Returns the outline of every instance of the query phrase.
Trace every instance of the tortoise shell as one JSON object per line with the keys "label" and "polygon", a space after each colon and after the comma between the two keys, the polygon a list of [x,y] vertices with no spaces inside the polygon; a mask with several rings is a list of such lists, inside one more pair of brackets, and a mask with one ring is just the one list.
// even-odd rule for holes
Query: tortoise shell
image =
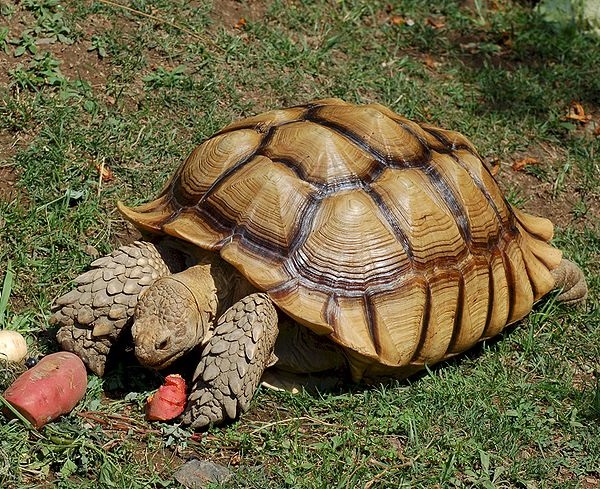
{"label": "tortoise shell", "polygon": [[272,111],[231,124],[198,146],[178,169],[157,199],[133,210],[120,205],[123,214],[141,230],[172,235],[208,250],[215,250],[259,289],[267,293],[280,309],[300,323],[346,347],[355,376],[402,367],[406,373],[463,351],[478,341],[498,334],[505,326],[527,315],[535,301],[555,286],[550,272],[561,261],[561,252],[548,244],[554,230],[550,221],[523,213],[509,205],[472,144],[461,134],[410,121],[380,105],[356,106],[333,98],[283,110]]}

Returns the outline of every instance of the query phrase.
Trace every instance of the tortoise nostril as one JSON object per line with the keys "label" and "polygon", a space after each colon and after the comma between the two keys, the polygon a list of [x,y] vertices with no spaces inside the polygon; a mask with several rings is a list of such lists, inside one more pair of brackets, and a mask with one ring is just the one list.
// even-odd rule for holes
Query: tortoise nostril
{"label": "tortoise nostril", "polygon": [[158,341],[156,342],[156,346],[157,350],[164,350],[168,348],[170,344],[170,338],[165,338],[160,341]]}

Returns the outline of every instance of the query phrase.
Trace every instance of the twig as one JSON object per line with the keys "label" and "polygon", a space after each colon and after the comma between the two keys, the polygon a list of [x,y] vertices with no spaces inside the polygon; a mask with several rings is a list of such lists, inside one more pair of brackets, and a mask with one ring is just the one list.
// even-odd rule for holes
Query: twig
{"label": "twig", "polygon": [[[144,423],[133,418],[117,414],[113,414],[96,411],[81,411],[83,412],[76,413],[81,417],[88,419],[104,426],[105,428],[110,429],[126,431],[133,430],[139,433],[148,435],[149,434],[160,435],[163,433],[160,430],[147,428]],[[204,438],[211,438],[202,433],[194,433],[189,438],[190,441],[195,442],[199,442]]]}
{"label": "twig", "polygon": [[285,424],[294,421],[301,421],[303,420],[310,421],[316,424],[320,424],[325,426],[336,427],[341,426],[338,424],[334,424],[323,421],[307,416],[303,416],[301,417],[297,417],[289,418],[264,424],[253,430],[251,433],[256,433],[262,430],[281,424]]}
{"label": "twig", "polygon": [[99,2],[114,7],[123,9],[135,14],[151,19],[161,24],[166,24],[191,36],[220,50],[223,50],[220,46],[210,39],[195,32],[183,26],[141,11],[110,0],[96,0]]}
{"label": "twig", "polygon": [[104,173],[105,163],[105,158],[102,158],[99,169],[99,175],[97,193],[97,197],[100,197],[101,192]]}

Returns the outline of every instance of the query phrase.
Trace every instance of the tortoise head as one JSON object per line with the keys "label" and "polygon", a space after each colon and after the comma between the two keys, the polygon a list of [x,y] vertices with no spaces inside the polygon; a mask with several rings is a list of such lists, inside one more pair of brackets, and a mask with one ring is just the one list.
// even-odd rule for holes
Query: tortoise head
{"label": "tortoise head", "polygon": [[142,365],[157,369],[165,368],[198,345],[204,343],[211,333],[217,306],[216,294],[210,272],[210,268],[205,265],[197,265],[177,274],[158,279],[140,298],[135,310],[132,334],[135,345],[135,354]]}

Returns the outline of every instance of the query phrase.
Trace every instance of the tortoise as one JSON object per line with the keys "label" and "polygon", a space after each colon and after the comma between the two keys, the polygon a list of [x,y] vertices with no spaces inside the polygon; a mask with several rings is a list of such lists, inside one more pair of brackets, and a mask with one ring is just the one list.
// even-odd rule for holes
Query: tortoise
{"label": "tortoise", "polygon": [[583,272],[550,243],[554,227],[549,220],[524,213],[508,203],[471,142],[459,133],[411,121],[378,104],[358,106],[336,99],[327,99],[243,119],[226,127],[199,145],[176,171],[155,201],[133,208],[117,203],[124,217],[140,230],[144,238],[93,262],[90,269],[75,280],[76,288],[57,300],[51,321],[60,326],[56,337],[63,348],[77,353],[92,371],[102,376],[110,349],[130,327],[138,360],[149,368],[163,368],[194,349],[198,362],[183,422],[197,428],[235,418],[247,409],[266,369],[305,374],[328,372],[335,376],[350,374],[354,381],[404,377],[464,351],[527,315],[536,301],[553,289],[563,289],[556,298],[569,304],[584,301],[588,292]]}

